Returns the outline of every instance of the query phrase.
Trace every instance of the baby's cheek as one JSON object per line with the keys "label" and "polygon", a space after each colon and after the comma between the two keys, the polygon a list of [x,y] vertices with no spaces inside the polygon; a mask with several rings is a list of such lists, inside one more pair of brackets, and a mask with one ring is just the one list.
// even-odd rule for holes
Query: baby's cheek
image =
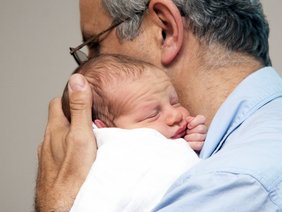
{"label": "baby's cheek", "polygon": [[154,127],[151,127],[156,130],[166,137],[169,138],[170,138],[174,135],[171,135],[171,131],[170,128],[165,125],[162,124],[164,123],[161,123],[157,125],[154,125]]}
{"label": "baby's cheek", "polygon": [[184,118],[186,118],[191,115],[190,114],[188,111],[189,110],[187,110],[183,107],[182,106],[181,111],[182,113]]}

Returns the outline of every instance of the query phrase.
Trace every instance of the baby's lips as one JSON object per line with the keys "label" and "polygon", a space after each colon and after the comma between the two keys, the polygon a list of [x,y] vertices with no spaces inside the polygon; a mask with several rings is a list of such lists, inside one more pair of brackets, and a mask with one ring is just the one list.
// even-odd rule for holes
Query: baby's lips
{"label": "baby's lips", "polygon": [[174,139],[181,138],[186,134],[186,123],[178,129],[172,138]]}

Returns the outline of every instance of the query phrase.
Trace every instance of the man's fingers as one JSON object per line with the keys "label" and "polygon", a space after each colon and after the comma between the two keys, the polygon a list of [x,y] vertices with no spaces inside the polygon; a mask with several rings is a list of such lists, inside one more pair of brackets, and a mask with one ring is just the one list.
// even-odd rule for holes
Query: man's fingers
{"label": "man's fingers", "polygon": [[68,85],[71,119],[70,130],[67,135],[66,139],[67,145],[67,149],[66,153],[65,162],[62,167],[61,172],[61,178],[69,178],[65,175],[70,175],[74,179],[81,180],[80,177],[85,178],[92,164],[96,157],[96,150],[97,150],[95,137],[92,128],[92,119],[91,115],[92,101],[92,94],[91,89],[86,79],[82,75],[78,74],[73,74],[70,79]]}
{"label": "man's fingers", "polygon": [[39,166],[38,170],[36,194],[36,208],[40,211],[51,211],[55,208],[59,211],[69,211],[74,199],[86,177],[89,170],[96,156],[96,144],[94,134],[92,130],[91,112],[92,98],[90,87],[85,79],[80,75],[71,76],[69,87],[71,117],[72,121],[70,124],[63,113],[62,108],[61,99],[57,98],[52,100],[49,105],[49,112],[48,121],[42,145],[38,149]]}
{"label": "man's fingers", "polygon": [[49,126],[50,127],[53,129],[61,128],[62,127],[68,126],[69,124],[68,120],[67,120],[62,111],[62,109],[61,98],[59,97],[52,99],[49,104],[48,113],[48,120],[47,131]]}
{"label": "man's fingers", "polygon": [[37,156],[39,162],[41,158],[41,155],[42,143],[38,145],[37,150]]}
{"label": "man's fingers", "polygon": [[[42,158],[43,162],[47,156],[48,157],[51,158],[47,160],[53,160],[54,164],[58,166],[63,162],[63,158],[65,157],[65,145],[66,147],[65,140],[66,136],[69,131],[69,128],[70,124],[66,118],[63,113],[62,108],[61,98],[55,98],[50,101],[49,106],[48,117],[48,121],[44,137],[44,141],[41,148],[41,152],[45,154],[41,156],[45,158]],[[47,165],[47,163],[44,164]]]}

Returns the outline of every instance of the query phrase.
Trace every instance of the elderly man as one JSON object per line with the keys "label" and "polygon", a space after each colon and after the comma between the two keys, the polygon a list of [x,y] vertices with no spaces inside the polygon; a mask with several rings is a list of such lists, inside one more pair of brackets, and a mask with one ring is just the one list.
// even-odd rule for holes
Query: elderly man
{"label": "elderly man", "polygon": [[[271,66],[268,51],[268,25],[258,0],[138,0],[124,0],[120,1],[108,0],[80,0],[81,26],[84,41],[82,45],[72,49],[72,53],[79,64],[88,59],[80,50],[86,44],[89,49],[88,58],[103,53],[112,53],[125,54],[152,63],[166,71],[176,86],[181,102],[192,114],[202,114],[206,116],[209,130],[205,143],[200,155],[204,160],[175,182],[155,210],[160,211],[282,211],[282,167],[280,163],[282,159],[282,80]],[[39,165],[36,195],[36,208],[40,211],[68,211],[71,207],[80,187],[84,181],[91,166],[95,160],[97,148],[91,126],[91,91],[87,82],[82,76],[76,75],[70,78],[69,88],[71,115],[71,124],[66,120],[62,112],[59,98],[52,100],[49,109],[49,117],[43,144],[39,147]]]}

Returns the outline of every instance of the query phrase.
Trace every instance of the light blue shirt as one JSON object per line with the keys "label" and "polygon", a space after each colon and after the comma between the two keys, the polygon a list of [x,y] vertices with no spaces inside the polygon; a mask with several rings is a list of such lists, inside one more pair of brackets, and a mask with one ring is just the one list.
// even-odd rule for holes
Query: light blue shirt
{"label": "light blue shirt", "polygon": [[242,81],[226,100],[216,114],[210,126],[206,141],[201,153],[200,157],[205,159],[192,169],[183,174],[171,188],[154,211],[185,212],[195,211],[198,212],[217,212],[234,211],[242,212],[246,211],[263,212],[282,211],[282,79],[270,66],[257,71]]}

